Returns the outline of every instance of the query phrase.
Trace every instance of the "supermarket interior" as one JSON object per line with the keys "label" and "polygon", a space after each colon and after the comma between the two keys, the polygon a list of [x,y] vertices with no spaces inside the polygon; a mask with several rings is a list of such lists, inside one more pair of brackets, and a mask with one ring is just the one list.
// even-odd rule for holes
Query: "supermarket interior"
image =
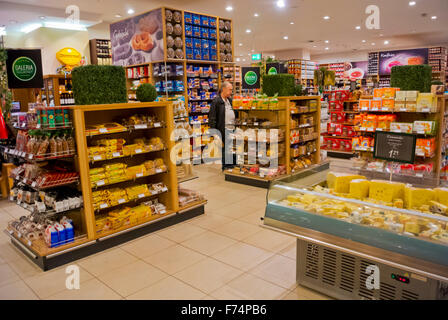
{"label": "supermarket interior", "polygon": [[448,1],[444,0],[323,0],[315,1],[295,0],[97,1],[13,0],[0,2],[0,232],[0,300],[448,300]]}

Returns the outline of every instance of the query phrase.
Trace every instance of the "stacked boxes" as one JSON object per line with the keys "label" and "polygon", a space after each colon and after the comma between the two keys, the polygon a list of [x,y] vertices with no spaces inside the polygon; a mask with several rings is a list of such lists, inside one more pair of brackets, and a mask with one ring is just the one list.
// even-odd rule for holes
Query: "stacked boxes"
{"label": "stacked boxes", "polygon": [[185,24],[186,46],[186,53],[187,59],[196,60],[206,60],[217,61],[217,28],[216,30],[217,23],[216,18],[185,12],[184,14]]}

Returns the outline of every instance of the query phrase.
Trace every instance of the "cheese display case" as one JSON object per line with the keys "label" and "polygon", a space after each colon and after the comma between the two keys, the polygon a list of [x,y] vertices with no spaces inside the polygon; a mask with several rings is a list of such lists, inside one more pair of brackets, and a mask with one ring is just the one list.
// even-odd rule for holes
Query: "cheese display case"
{"label": "cheese display case", "polygon": [[[367,276],[362,270],[363,262],[368,261],[373,265],[381,264],[380,271],[393,265],[396,270],[394,274],[409,274],[411,270],[428,280],[428,285],[434,281],[439,285],[448,283],[448,219],[447,214],[448,190],[443,188],[430,189],[416,188],[402,183],[391,181],[370,180],[345,168],[344,172],[337,172],[338,168],[330,168],[322,166],[300,173],[302,174],[276,181],[270,187],[267,198],[267,204],[264,222],[265,226],[290,233],[298,237],[297,277],[300,284],[311,287],[338,298],[353,298],[382,299],[370,292],[371,296],[362,295],[363,285],[358,283],[358,290],[351,279],[352,290],[341,290],[349,281],[343,279],[348,273],[346,267],[352,268],[351,277],[355,279],[356,273]],[[395,280],[387,284],[391,278],[381,274],[381,282],[387,285],[397,285]],[[416,292],[422,297],[433,298],[435,296]],[[343,254],[351,259],[351,263],[344,262]],[[396,294],[393,298],[405,298]],[[356,262],[359,257],[362,261]]]}

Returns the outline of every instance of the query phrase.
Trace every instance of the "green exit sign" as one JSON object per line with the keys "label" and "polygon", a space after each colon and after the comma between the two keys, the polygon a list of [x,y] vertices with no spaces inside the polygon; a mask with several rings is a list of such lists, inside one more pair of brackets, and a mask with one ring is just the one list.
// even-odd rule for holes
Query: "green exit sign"
{"label": "green exit sign", "polygon": [[261,54],[252,54],[252,60],[255,61],[261,60]]}

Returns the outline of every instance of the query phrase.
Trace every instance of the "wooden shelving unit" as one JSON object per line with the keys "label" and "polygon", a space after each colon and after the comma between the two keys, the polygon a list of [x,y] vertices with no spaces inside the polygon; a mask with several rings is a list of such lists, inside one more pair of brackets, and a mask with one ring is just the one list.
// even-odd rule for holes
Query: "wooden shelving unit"
{"label": "wooden shelving unit", "polygon": [[112,58],[111,41],[106,39],[89,39],[90,49],[90,63],[96,65],[112,65]]}
{"label": "wooden shelving unit", "polygon": [[[59,106],[74,105],[73,93],[71,89],[71,76],[57,75],[46,75],[43,77],[44,81],[44,88],[41,89],[40,94],[40,100],[49,107],[53,100],[54,106]],[[66,101],[65,97],[73,100]]]}

